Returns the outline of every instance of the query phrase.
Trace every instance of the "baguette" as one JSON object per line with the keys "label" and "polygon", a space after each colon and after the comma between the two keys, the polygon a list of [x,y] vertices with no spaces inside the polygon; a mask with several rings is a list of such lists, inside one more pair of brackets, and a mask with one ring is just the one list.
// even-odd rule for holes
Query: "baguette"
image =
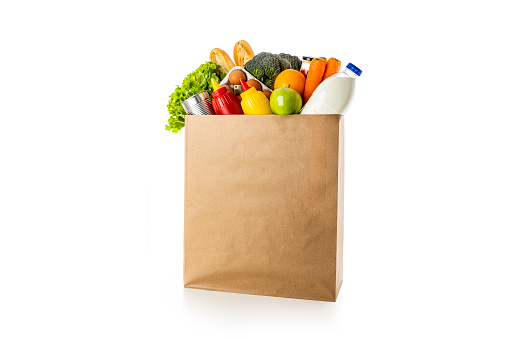
{"label": "baguette", "polygon": [[226,74],[232,69],[235,65],[227,53],[223,50],[218,48],[214,48],[210,53],[210,60],[220,66],[222,72]]}
{"label": "baguette", "polygon": [[240,40],[235,44],[234,49],[234,56],[235,64],[238,66],[244,67],[245,63],[246,63],[254,57],[254,54],[252,49],[250,45],[247,41],[243,40]]}

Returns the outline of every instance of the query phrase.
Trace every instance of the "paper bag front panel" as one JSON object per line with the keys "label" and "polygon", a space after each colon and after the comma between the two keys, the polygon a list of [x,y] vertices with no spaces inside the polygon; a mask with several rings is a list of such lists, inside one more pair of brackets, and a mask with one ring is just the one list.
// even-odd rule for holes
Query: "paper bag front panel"
{"label": "paper bag front panel", "polygon": [[342,137],[342,117],[338,115],[305,115],[283,116],[186,116],[185,214],[184,243],[184,283],[187,287],[241,293],[332,301],[336,299],[342,277],[338,260],[342,260],[342,215],[338,218],[338,205],[342,209],[342,201],[338,201],[338,194],[342,198]]}

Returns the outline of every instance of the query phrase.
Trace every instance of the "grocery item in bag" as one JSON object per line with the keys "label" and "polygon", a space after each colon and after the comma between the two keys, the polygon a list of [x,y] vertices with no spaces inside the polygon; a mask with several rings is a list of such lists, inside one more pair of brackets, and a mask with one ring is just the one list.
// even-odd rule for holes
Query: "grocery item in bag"
{"label": "grocery item in bag", "polygon": [[272,114],[270,103],[265,94],[257,90],[253,87],[249,87],[241,78],[240,82],[242,87],[243,92],[241,94],[242,99],[241,104],[244,114],[249,115],[267,115]]}
{"label": "grocery item in bag", "polygon": [[248,42],[244,40],[240,40],[235,44],[234,49],[234,56],[235,64],[238,66],[244,67],[245,63],[252,59],[254,56],[253,50]]}
{"label": "grocery item in bag", "polygon": [[315,90],[321,82],[326,68],[327,59],[320,57],[321,58],[316,58],[312,60],[308,74],[306,78],[304,93],[302,99],[305,104],[309,99]]}
{"label": "grocery item in bag", "polygon": [[309,71],[309,67],[311,62],[314,58],[313,57],[303,56],[302,61],[300,72],[305,76],[307,77],[308,71]]}
{"label": "grocery item in bag", "polygon": [[212,62],[219,65],[220,67],[222,72],[227,73],[232,69],[235,65],[228,54],[223,50],[218,48],[214,48],[210,53],[210,58],[211,62]]}
{"label": "grocery item in bag", "polygon": [[207,91],[203,91],[183,101],[181,105],[182,105],[187,115],[213,115],[215,114],[211,103],[209,95]]}
{"label": "grocery item in bag", "polygon": [[340,72],[341,65],[341,61],[339,59],[330,57],[327,61],[325,71],[323,75],[322,80],[323,81],[329,77]]}
{"label": "grocery item in bag", "polygon": [[218,115],[243,114],[240,102],[233,92],[228,91],[225,87],[219,85],[215,79],[211,79],[211,81],[214,91],[212,94],[213,99],[212,103],[214,111]]}
{"label": "grocery item in bag", "polygon": [[344,115],[348,109],[354,94],[355,86],[355,80],[361,75],[362,71],[350,62],[344,71],[335,75],[331,76],[323,81],[316,89],[309,100],[306,104],[300,114],[339,114]]}
{"label": "grocery item in bag", "polygon": [[[256,80],[261,86],[261,91],[267,91],[271,92],[272,90],[256,78],[250,73],[245,69],[239,66],[234,66],[230,71],[223,79],[219,84],[221,86],[226,85],[230,86],[233,90],[234,94],[238,96],[242,93],[242,89],[240,85],[240,78],[245,79],[246,83],[250,80]],[[235,84],[230,81],[230,77],[233,73],[238,71],[243,72],[246,77],[237,77],[238,83],[239,84]],[[248,86],[252,87],[251,85]],[[234,80],[236,79],[231,79]]]}

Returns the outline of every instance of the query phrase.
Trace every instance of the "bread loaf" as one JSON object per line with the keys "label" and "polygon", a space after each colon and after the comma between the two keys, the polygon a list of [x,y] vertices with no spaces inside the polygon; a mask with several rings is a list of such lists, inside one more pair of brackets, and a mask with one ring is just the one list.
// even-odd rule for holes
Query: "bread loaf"
{"label": "bread loaf", "polygon": [[244,40],[240,40],[235,44],[234,49],[234,56],[235,64],[238,66],[244,67],[245,63],[252,59],[254,56],[253,50],[252,49],[248,42]]}
{"label": "bread loaf", "polygon": [[227,74],[235,65],[227,53],[223,50],[218,48],[214,48],[210,53],[210,60],[215,63],[217,64],[221,67],[221,71]]}

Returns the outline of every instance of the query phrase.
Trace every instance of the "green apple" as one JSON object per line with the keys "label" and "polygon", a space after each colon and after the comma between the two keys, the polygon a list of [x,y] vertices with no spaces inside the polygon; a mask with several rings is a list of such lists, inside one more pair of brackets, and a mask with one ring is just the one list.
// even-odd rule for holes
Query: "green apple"
{"label": "green apple", "polygon": [[300,94],[296,91],[290,88],[276,88],[272,93],[270,97],[270,107],[273,113],[280,115],[286,115],[298,113],[302,107],[302,100]]}

